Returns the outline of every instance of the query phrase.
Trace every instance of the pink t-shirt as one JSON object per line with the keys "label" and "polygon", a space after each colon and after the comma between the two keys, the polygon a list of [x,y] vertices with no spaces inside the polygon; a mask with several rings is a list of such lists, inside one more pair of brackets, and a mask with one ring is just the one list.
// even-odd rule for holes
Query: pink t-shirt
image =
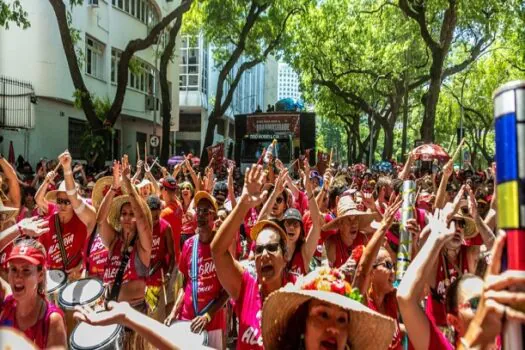
{"label": "pink t-shirt", "polygon": [[263,345],[261,325],[262,313],[262,302],[257,281],[247,270],[244,270],[242,278],[240,297],[235,302],[234,310],[239,319],[239,334],[237,342],[237,350],[249,350],[264,349]]}
{"label": "pink t-shirt", "polygon": [[429,319],[429,330],[430,334],[429,345],[429,350],[453,350],[454,348],[449,342],[431,319]]}
{"label": "pink t-shirt", "polygon": [[[203,310],[211,301],[219,297],[222,287],[216,273],[215,265],[212,259],[211,252],[210,243],[204,243],[199,241],[198,248],[198,259],[197,263],[198,269],[198,295],[197,295],[199,311]],[[192,298],[192,292],[191,267],[193,246],[195,241],[195,238],[190,238],[184,244],[180,258],[180,271],[184,276],[185,285],[184,288],[184,297],[182,309],[180,317],[181,320],[192,320],[195,316]],[[206,328],[208,331],[220,329],[224,329],[225,325],[225,317],[224,310],[222,307],[214,316],[210,323]]]}

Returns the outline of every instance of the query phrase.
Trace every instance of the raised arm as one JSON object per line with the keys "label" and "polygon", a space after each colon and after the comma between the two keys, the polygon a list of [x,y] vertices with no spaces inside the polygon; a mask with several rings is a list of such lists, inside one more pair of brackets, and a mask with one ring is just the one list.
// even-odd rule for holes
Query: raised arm
{"label": "raised arm", "polygon": [[51,183],[57,175],[58,174],[54,171],[50,171],[46,176],[44,180],[38,189],[35,195],[35,201],[38,207],[42,210],[47,213],[49,203],[48,202],[45,198],[47,191],[49,183]]}
{"label": "raised arm", "polygon": [[270,214],[273,207],[278,196],[282,193],[284,189],[284,184],[285,178],[289,172],[287,170],[283,170],[277,178],[274,190],[273,191],[269,198],[264,205],[258,217],[258,221],[267,219]]}
{"label": "raised arm", "polygon": [[107,192],[104,197],[98,210],[96,219],[98,224],[99,232],[102,241],[105,246],[109,249],[111,245],[115,238],[116,232],[107,221],[112,202],[115,196],[116,192],[120,189],[121,185],[120,178],[120,163],[117,161],[113,161],[113,183],[111,187]]}
{"label": "raised arm", "polygon": [[139,159],[136,166],[136,171],[131,180],[131,183],[135,184],[138,180],[142,172],[142,170],[144,163],[143,161]]}
{"label": "raised arm", "polygon": [[420,296],[424,289],[428,272],[436,263],[440,252],[445,243],[453,237],[455,232],[455,228],[454,223],[447,225],[448,212],[438,209],[434,215],[430,217],[429,224],[431,227],[431,234],[418,254],[409,266],[397,290],[397,298],[400,311],[409,337],[415,349],[420,350],[425,350],[429,348],[430,336],[430,322],[424,311],[420,306]]}
{"label": "raised arm", "polygon": [[476,227],[481,236],[484,243],[488,250],[492,249],[496,237],[493,232],[490,228],[481,217],[478,212],[477,207],[477,202],[474,194],[470,186],[467,186],[466,190],[468,194],[469,201],[468,202],[469,213],[474,220],[476,225]]}
{"label": "raised arm", "polygon": [[439,187],[437,191],[436,197],[434,205],[434,208],[441,209],[443,208],[446,203],[446,189],[448,182],[449,179],[452,174],[453,170],[453,159],[452,159],[447,162],[443,168],[443,173]]}
{"label": "raised arm", "polygon": [[139,257],[144,265],[149,266],[151,257],[152,237],[152,228],[147,218],[146,205],[132,184],[129,177],[130,173],[130,168],[127,155],[122,158],[122,185],[125,191],[129,194],[130,202],[134,215],[137,227],[139,244],[138,247],[138,251]]}
{"label": "raised arm", "polygon": [[231,203],[232,210],[236,207],[237,203],[237,200],[235,196],[234,182],[233,178],[233,174],[235,167],[234,165],[230,165],[227,170],[228,176],[227,184],[228,188],[228,197]]}
{"label": "raised arm", "polygon": [[[302,253],[304,262],[309,262],[313,256],[317,247],[319,241],[321,230],[322,224],[325,222],[321,213],[315,197],[313,191],[312,186],[310,181],[306,181],[306,191],[308,200],[308,204],[312,222],[312,226],[306,238],[305,242],[302,247]],[[308,160],[305,160],[305,172],[309,174],[310,170]]]}
{"label": "raised arm", "polygon": [[201,190],[200,189],[201,185],[200,181],[193,168],[190,164],[188,159],[186,160],[185,160],[184,164],[186,167],[194,184],[195,188],[195,193],[196,193]]}
{"label": "raised arm", "polygon": [[21,204],[21,193],[20,186],[18,182],[18,178],[16,173],[14,169],[8,161],[0,155],[0,166],[6,178],[9,189],[8,197],[9,201],[8,203],[4,203],[4,205],[13,207],[20,208]]}
{"label": "raised arm", "polygon": [[402,197],[398,195],[392,205],[387,208],[379,226],[366,246],[363,252],[362,258],[358,264],[356,271],[356,275],[354,279],[353,286],[359,289],[362,295],[366,297],[370,282],[370,275],[379,251],[384,242],[385,234],[392,223],[395,215],[401,206],[402,202]]}
{"label": "raised arm", "polygon": [[148,166],[147,161],[144,165],[145,173],[145,178],[147,178],[151,183],[153,187],[153,194],[160,197],[161,191],[160,193],[160,188],[157,181],[151,172],[151,168],[154,166]]}
{"label": "raised arm", "polygon": [[13,225],[6,229],[0,232],[0,252],[4,249],[13,241],[19,236],[23,234],[31,237],[36,238],[45,233],[49,232],[48,221],[43,219],[38,219],[36,216],[31,218],[25,218],[23,219],[15,225]]}
{"label": "raised arm", "polygon": [[58,157],[64,173],[64,179],[66,186],[66,191],[68,198],[71,202],[72,207],[75,213],[87,228],[88,235],[90,235],[92,232],[96,223],[96,213],[93,207],[82,200],[78,194],[73,177],[73,172],[71,166],[72,159],[69,152],[67,150]]}
{"label": "raised arm", "polygon": [[236,300],[240,297],[243,267],[234,259],[229,250],[231,242],[235,240],[237,231],[239,227],[242,223],[249,209],[256,206],[261,203],[265,194],[260,192],[264,182],[264,173],[262,167],[254,165],[246,171],[243,192],[237,205],[223,223],[216,234],[211,244],[211,250],[217,273],[220,283],[228,293],[232,299]]}
{"label": "raised arm", "polygon": [[407,180],[409,176],[411,171],[411,167],[415,158],[413,151],[411,151],[408,156],[408,158],[402,170],[398,175],[398,178],[402,180]]}

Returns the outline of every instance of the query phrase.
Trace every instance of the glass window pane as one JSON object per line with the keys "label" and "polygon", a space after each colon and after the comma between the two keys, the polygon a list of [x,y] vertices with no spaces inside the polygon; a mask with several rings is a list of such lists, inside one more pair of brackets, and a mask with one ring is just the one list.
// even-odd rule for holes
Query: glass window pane
{"label": "glass window pane", "polygon": [[197,86],[198,84],[198,75],[189,75],[188,78],[188,85],[191,86]]}
{"label": "glass window pane", "polygon": [[187,66],[188,68],[188,73],[193,74],[191,73],[195,74],[198,73],[198,66],[196,65],[191,65]]}
{"label": "glass window pane", "polygon": [[185,75],[180,75],[179,78],[179,83],[180,87],[186,87],[187,83],[187,76]]}

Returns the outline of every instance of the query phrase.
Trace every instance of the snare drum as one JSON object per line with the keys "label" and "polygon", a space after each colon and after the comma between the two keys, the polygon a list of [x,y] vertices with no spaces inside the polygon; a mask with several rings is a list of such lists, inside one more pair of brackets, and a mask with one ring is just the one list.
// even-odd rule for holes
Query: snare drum
{"label": "snare drum", "polygon": [[102,349],[100,350],[113,349],[118,350],[123,349],[124,330],[122,326],[117,324],[105,326],[96,326],[90,325],[84,322],[80,322],[73,331],[70,337],[70,349],[77,350],[81,350]]}
{"label": "snare drum", "polygon": [[184,349],[192,349],[197,348],[208,345],[208,335],[206,330],[204,330],[199,334],[193,333],[191,330],[191,321],[175,321],[170,327],[174,334],[180,335],[177,339],[181,341],[180,347]]}
{"label": "snare drum", "polygon": [[53,302],[58,305],[59,294],[67,282],[67,276],[65,272],[61,270],[46,270],[46,294],[49,300]]}
{"label": "snare drum", "polygon": [[92,278],[85,278],[70,283],[60,291],[58,302],[59,306],[65,311],[65,318],[68,335],[70,335],[77,322],[73,318],[74,308],[79,305],[88,307],[95,310],[102,309],[103,307],[103,298],[104,288],[102,283],[100,280]]}

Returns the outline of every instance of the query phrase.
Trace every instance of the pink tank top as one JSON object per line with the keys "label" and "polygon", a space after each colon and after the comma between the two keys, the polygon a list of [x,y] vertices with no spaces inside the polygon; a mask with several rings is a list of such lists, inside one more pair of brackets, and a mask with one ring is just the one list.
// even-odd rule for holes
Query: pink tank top
{"label": "pink tank top", "polygon": [[[35,343],[38,348],[42,349],[46,348],[50,324],[50,318],[53,313],[59,313],[63,318],[64,316],[63,311],[60,309],[53,303],[49,301],[46,301],[46,308],[44,317],[38,320],[35,325],[25,330],[24,333],[27,337]],[[12,327],[19,330],[15,316],[16,312],[16,301],[12,296],[8,296],[4,302],[0,304],[0,326],[5,326]]]}
{"label": "pink tank top", "polygon": [[[121,263],[122,253],[122,247],[124,242],[121,238],[117,238],[107,262],[106,267],[104,273],[103,280],[104,284],[113,284]],[[127,282],[137,280],[146,279],[138,274],[136,267],[136,259],[139,259],[136,253],[136,247],[133,247],[128,263],[125,268],[124,275],[122,280],[123,284]],[[135,245],[138,244],[138,238],[136,238]]]}

